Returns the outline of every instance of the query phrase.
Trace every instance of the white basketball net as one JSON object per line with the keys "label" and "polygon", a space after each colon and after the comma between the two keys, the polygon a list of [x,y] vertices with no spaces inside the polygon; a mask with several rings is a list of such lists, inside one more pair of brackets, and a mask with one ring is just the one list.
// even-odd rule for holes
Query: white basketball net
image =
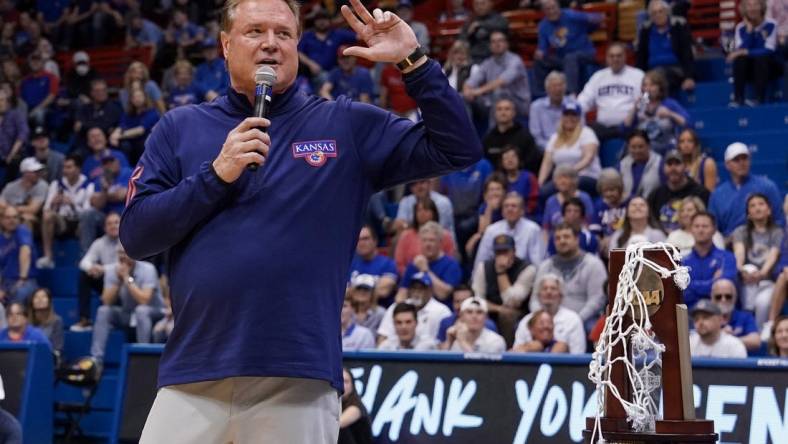
{"label": "white basketball net", "polygon": [[[603,331],[592,355],[588,377],[597,386],[597,414],[591,442],[605,443],[602,433],[600,419],[604,412],[604,396],[607,390],[620,402],[626,412],[628,421],[636,432],[653,431],[659,408],[650,394],[660,387],[661,353],[666,349],[655,337],[644,297],[636,285],[646,265],[665,279],[672,277],[678,288],[684,290],[690,281],[687,267],[678,265],[681,257],[678,249],[667,243],[656,243],[640,242],[627,247],[624,264],[620,272],[614,303],[606,320]],[[612,366],[617,362],[623,366],[631,383],[632,401],[624,400],[610,378]],[[670,259],[673,267],[669,270],[643,256],[646,249],[662,249]],[[619,344],[623,350],[623,355],[614,359],[612,355],[613,349]],[[631,319],[631,323],[624,329],[624,317]],[[639,363],[643,365],[639,370],[635,365]]]}

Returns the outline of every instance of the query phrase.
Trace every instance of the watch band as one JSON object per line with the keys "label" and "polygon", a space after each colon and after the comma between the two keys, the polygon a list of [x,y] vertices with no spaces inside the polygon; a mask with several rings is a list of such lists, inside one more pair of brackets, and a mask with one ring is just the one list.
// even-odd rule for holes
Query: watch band
{"label": "watch band", "polygon": [[426,55],[420,46],[419,46],[407,57],[403,60],[397,63],[396,66],[400,71],[404,70],[413,65],[420,59]]}

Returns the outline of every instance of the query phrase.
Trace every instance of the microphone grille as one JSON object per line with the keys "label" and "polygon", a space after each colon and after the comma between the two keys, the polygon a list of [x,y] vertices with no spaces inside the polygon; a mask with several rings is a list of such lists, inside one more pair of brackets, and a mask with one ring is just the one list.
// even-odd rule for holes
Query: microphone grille
{"label": "microphone grille", "polygon": [[264,65],[259,67],[256,71],[255,76],[255,83],[262,83],[271,86],[276,82],[276,73],[273,68],[267,65]]}

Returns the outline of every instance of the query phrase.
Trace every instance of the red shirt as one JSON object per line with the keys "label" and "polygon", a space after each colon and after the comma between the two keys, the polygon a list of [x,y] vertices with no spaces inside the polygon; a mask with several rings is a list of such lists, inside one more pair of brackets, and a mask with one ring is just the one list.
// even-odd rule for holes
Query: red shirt
{"label": "red shirt", "polygon": [[401,74],[392,64],[387,64],[381,72],[381,86],[387,88],[388,107],[393,111],[399,114],[405,114],[417,108],[416,102],[407,94]]}

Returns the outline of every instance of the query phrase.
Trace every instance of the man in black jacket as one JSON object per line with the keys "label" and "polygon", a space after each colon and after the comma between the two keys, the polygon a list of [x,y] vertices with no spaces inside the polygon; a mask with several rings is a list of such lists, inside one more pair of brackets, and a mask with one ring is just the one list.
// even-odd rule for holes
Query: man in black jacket
{"label": "man in black jacket", "polygon": [[666,180],[648,196],[650,213],[656,217],[664,230],[668,233],[679,228],[679,212],[682,200],[688,196],[698,196],[707,204],[709,197],[709,192],[701,185],[686,175],[686,167],[678,150],[672,150],[665,154],[663,170]]}
{"label": "man in black jacket", "polygon": [[644,24],[639,33],[636,57],[636,66],[644,71],[658,68],[663,70],[668,80],[670,88],[670,94],[674,95],[681,90],[694,90],[694,57],[692,51],[692,39],[688,25],[683,18],[671,16],[670,7],[664,0],[652,0],[649,4],[648,11],[650,20]]}

